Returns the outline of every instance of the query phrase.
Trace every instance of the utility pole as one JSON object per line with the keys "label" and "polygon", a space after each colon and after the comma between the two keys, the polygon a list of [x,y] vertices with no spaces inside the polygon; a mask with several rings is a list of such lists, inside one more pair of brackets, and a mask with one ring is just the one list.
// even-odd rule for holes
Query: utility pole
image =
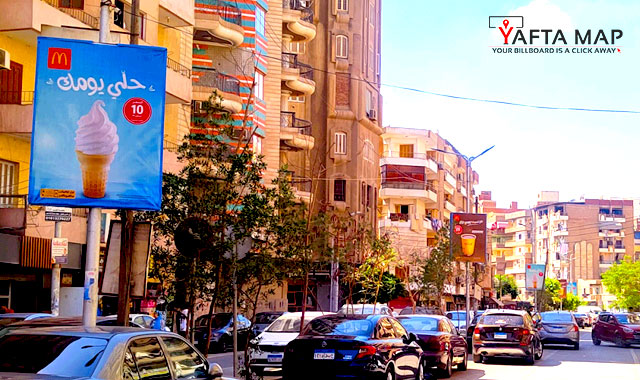
{"label": "utility pole", "polygon": [[[85,266],[85,273],[83,303],[83,310],[82,321],[84,327],[95,327],[96,323],[98,296],[98,289],[97,285],[98,271],[100,248],[99,243],[101,210],[98,206],[89,209],[89,214],[87,222],[87,242]],[[111,5],[111,0],[103,0],[100,5],[99,42],[104,43],[108,42],[109,30],[109,8]]]}
{"label": "utility pole", "polygon": [[[466,164],[466,185],[467,193],[465,209],[467,213],[471,213],[471,204],[470,199],[472,192],[472,188],[470,187],[471,179],[471,159],[466,157],[465,156]],[[466,317],[466,322],[465,327],[467,328],[470,323],[470,283],[470,278],[469,274],[470,270],[470,262],[467,261],[465,270],[466,296]]]}
{"label": "utility pole", "polygon": [[[51,313],[55,316],[59,316],[59,298],[60,286],[61,268],[61,264],[53,262],[51,282]],[[62,223],[63,222],[57,221],[55,223],[54,238],[61,238]]]}
{"label": "utility pole", "polygon": [[[123,326],[129,326],[131,270],[133,251],[134,219],[133,210],[126,210],[124,219],[121,224],[121,237],[119,275],[118,300],[117,324]],[[139,0],[132,0],[130,45],[138,45],[138,26]]]}

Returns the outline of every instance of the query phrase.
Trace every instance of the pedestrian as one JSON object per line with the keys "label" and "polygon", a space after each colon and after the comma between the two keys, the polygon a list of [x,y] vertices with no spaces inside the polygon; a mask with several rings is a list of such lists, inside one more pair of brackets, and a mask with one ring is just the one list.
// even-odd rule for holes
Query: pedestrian
{"label": "pedestrian", "polygon": [[158,330],[163,330],[164,328],[163,323],[163,319],[160,313],[156,311],[154,314],[153,313],[154,319],[152,323],[152,328]]}
{"label": "pedestrian", "polygon": [[184,309],[182,310],[178,310],[177,314],[179,334],[186,338],[187,335],[187,325],[188,313],[188,309]]}

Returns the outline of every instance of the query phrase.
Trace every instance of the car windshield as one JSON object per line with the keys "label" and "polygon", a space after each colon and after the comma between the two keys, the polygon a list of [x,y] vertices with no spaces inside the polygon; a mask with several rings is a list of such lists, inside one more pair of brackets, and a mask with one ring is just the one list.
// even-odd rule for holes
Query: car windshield
{"label": "car windshield", "polygon": [[640,318],[638,315],[632,314],[616,314],[615,316],[619,323],[627,325],[640,325]]}
{"label": "car windshield", "polygon": [[[296,333],[300,331],[300,317],[289,317],[285,318],[279,318],[268,327],[265,331],[279,333],[277,332],[290,333]],[[315,317],[305,317],[305,326]]]}
{"label": "car windshield", "polygon": [[373,325],[369,320],[361,319],[352,320],[341,318],[317,318],[308,323],[303,335],[336,335],[359,336],[371,336]]}
{"label": "car windshield", "polygon": [[553,312],[549,313],[542,313],[541,315],[543,323],[544,322],[562,322],[566,323],[573,322],[571,315],[572,314],[566,313],[558,313]]}
{"label": "car windshield", "polygon": [[107,340],[94,338],[72,336],[16,334],[0,336],[0,372],[10,372],[27,373],[56,376],[73,377],[91,377],[98,362],[107,344]]}
{"label": "car windshield", "polygon": [[509,314],[491,314],[489,315],[484,315],[481,317],[480,324],[487,325],[501,325],[522,326],[524,323],[523,317],[519,315]]}
{"label": "car windshield", "polygon": [[575,317],[579,317],[581,318],[586,317],[586,314],[579,313],[575,313],[574,315]]}
{"label": "car windshield", "polygon": [[426,317],[413,317],[409,318],[404,318],[400,319],[401,324],[410,332],[418,333],[425,332],[434,331],[438,331],[438,319],[434,318]]}

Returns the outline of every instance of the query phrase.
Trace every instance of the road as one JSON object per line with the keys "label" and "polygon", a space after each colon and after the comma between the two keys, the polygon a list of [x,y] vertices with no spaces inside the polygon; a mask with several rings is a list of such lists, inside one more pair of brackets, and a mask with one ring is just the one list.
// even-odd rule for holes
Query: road
{"label": "road", "polygon": [[[545,347],[543,358],[533,366],[528,366],[519,361],[505,360],[493,360],[483,364],[477,364],[469,359],[467,372],[459,372],[455,371],[452,380],[551,380],[559,379],[564,380],[606,380],[640,380],[640,347],[628,348],[619,348],[610,343],[603,342],[600,346],[594,346],[591,341],[591,334],[590,329],[581,330],[581,346],[578,352],[569,347],[556,346]],[[222,365],[226,376],[232,376],[232,353],[209,355],[209,362],[217,362]],[[274,377],[268,379],[278,379]]]}

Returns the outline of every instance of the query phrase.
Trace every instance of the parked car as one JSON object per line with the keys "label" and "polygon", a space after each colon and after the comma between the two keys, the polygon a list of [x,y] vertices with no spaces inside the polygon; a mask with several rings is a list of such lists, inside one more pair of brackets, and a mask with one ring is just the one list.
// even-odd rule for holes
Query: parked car
{"label": "parked car", "polygon": [[399,315],[421,314],[430,315],[444,315],[444,314],[441,309],[433,307],[429,307],[417,306],[414,311],[413,307],[406,307],[400,311]]}
{"label": "parked car", "polygon": [[477,310],[466,331],[466,340],[468,348],[468,353],[472,353],[472,342],[473,332],[481,315],[483,314],[485,310]]}
{"label": "parked car", "polygon": [[[144,328],[152,328],[154,318],[151,316],[147,314],[129,314],[129,321]],[[117,315],[109,315],[108,318],[117,318]]]}
{"label": "parked car", "polygon": [[475,363],[481,363],[484,358],[493,357],[524,358],[527,364],[532,365],[537,360],[541,359],[543,355],[543,347],[538,330],[527,312],[519,310],[487,310],[480,318],[474,331],[473,340],[473,359]]}
{"label": "parked car", "polygon": [[0,328],[6,325],[8,325],[16,322],[34,320],[34,319],[52,317],[54,316],[52,314],[44,313],[7,313],[3,314],[0,314]]}
{"label": "parked car", "polygon": [[[463,333],[467,327],[466,315],[466,311],[450,311],[446,313],[446,317],[450,319],[459,332]],[[471,310],[469,320],[471,321],[473,318],[473,313]]]}
{"label": "parked car", "polygon": [[550,311],[541,313],[542,318],[539,330],[540,337],[543,345],[550,344],[559,344],[572,345],[575,350],[579,350],[580,342],[580,333],[578,324],[571,312],[563,311]]}
{"label": "parked car", "polygon": [[[280,372],[282,368],[282,361],[286,345],[298,336],[300,331],[300,323],[302,316],[301,312],[283,314],[267,327],[256,339],[252,340],[249,354],[250,366],[252,372],[260,376],[266,372],[271,373],[276,372]],[[305,312],[305,322],[303,327],[316,317],[334,314],[314,311]]]}
{"label": "parked car", "polygon": [[604,312],[599,314],[598,320],[593,327],[592,332],[592,340],[594,345],[600,345],[602,341],[612,342],[621,347],[627,347],[632,344],[640,344],[640,316],[633,313],[612,313]]}
{"label": "parked car", "polygon": [[418,343],[422,349],[422,358],[426,368],[435,368],[440,377],[447,378],[451,377],[453,365],[460,371],[467,370],[467,344],[465,338],[457,332],[455,327],[449,319],[443,316],[431,315],[406,315],[398,317],[398,319],[404,328],[411,333],[415,334],[418,339]]}
{"label": "parked car", "polygon": [[363,315],[378,314],[393,316],[392,311],[386,304],[344,304],[340,309],[338,313],[343,314],[359,314]]}
{"label": "parked car", "polygon": [[[201,350],[205,347],[207,339],[210,339],[210,351],[226,352],[233,348],[233,313],[217,313],[212,316],[211,332],[207,332],[209,315],[202,316],[196,319],[194,331],[194,344]],[[251,330],[251,322],[241,314],[237,314],[238,334],[237,332],[239,349],[243,349],[248,342],[249,335]]]}
{"label": "parked car", "polygon": [[222,379],[222,371],[220,366],[211,364],[188,342],[176,334],[155,330],[121,327],[100,327],[89,329],[79,326],[51,327],[13,330],[0,337],[0,378],[40,379],[45,378],[90,379],[112,380],[150,378],[158,380],[188,379]]}
{"label": "parked car", "polygon": [[[73,326],[82,326],[83,322],[81,317],[42,317],[44,318],[39,318],[17,322],[3,326],[0,326],[0,335],[4,335],[9,331],[26,328],[52,327]],[[96,322],[96,326],[116,326],[118,320],[114,317],[97,317]],[[130,321],[129,327],[141,328],[143,327]]]}
{"label": "parked car", "polygon": [[257,313],[255,317],[255,321],[252,326],[251,331],[252,329],[252,336],[257,337],[261,333],[273,322],[281,316],[287,312],[279,311],[281,312],[263,312]]}
{"label": "parked car", "polygon": [[583,328],[587,326],[590,326],[589,319],[589,318],[586,313],[573,313],[573,315],[577,323],[580,328]]}
{"label": "parked car", "polygon": [[367,379],[376,378],[389,380],[404,379],[422,379],[424,375],[424,364],[421,360],[422,351],[414,334],[408,332],[395,318],[385,315],[338,314],[315,318],[308,324],[303,333],[286,346],[283,362],[283,380],[347,378],[352,379]]}

